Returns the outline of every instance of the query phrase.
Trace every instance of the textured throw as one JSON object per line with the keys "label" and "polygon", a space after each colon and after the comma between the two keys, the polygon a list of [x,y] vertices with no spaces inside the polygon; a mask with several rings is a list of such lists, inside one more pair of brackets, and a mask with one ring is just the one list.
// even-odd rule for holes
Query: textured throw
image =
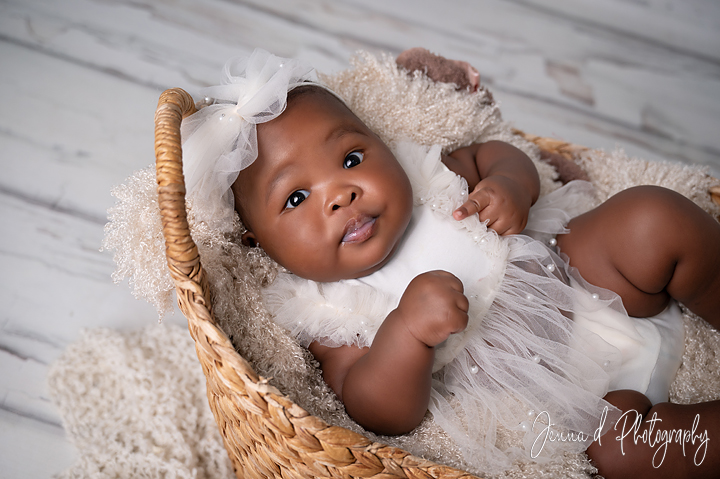
{"label": "textured throw", "polygon": [[79,340],[68,348],[50,369],[48,380],[50,392],[61,413],[68,438],[78,450],[79,460],[59,477],[88,478],[230,478],[234,475],[205,395],[205,379],[195,353],[193,341],[185,329],[171,325],[154,325],[139,331],[125,333],[104,329],[83,331]]}

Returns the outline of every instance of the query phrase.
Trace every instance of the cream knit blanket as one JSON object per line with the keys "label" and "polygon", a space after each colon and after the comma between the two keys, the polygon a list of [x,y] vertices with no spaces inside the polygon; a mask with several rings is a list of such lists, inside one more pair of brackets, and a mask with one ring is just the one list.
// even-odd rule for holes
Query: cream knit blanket
{"label": "cream knit blanket", "polygon": [[70,478],[167,478],[190,479],[235,477],[206,398],[204,376],[195,353],[193,341],[188,332],[180,327],[168,324],[148,326],[142,330],[122,333],[107,329],[86,330],[51,367],[48,378],[49,390],[60,411],[67,436],[80,453],[77,462],[60,476]]}

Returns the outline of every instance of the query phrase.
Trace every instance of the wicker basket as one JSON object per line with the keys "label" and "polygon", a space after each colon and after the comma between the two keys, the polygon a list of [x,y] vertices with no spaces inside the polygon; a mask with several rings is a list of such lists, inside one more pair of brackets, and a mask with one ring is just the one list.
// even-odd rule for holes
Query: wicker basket
{"label": "wicker basket", "polygon": [[[197,354],[206,377],[208,400],[238,478],[255,477],[302,478],[325,477],[420,478],[449,478],[475,477],[466,472],[420,459],[400,449],[373,442],[361,435],[340,427],[333,426],[309,414],[256,374],[252,368],[235,350],[227,336],[217,327],[213,317],[211,299],[205,274],[201,265],[197,247],[191,238],[186,215],[180,129],[181,119],[197,111],[190,94],[180,89],[170,89],[161,94],[155,118],[155,148],[159,202],[165,239],[168,265],[175,283],[180,307],[187,318],[190,332],[195,341]],[[547,152],[559,154],[571,159],[584,148],[555,140],[524,135]],[[710,194],[720,205],[720,187]]]}

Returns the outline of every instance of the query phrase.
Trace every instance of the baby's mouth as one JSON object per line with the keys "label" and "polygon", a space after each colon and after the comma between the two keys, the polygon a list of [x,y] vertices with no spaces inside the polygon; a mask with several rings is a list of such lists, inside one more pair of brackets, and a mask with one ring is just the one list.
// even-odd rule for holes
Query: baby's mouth
{"label": "baby's mouth", "polygon": [[362,216],[351,218],[346,224],[343,233],[342,243],[359,243],[364,241],[371,237],[374,231],[374,228],[376,217]]}

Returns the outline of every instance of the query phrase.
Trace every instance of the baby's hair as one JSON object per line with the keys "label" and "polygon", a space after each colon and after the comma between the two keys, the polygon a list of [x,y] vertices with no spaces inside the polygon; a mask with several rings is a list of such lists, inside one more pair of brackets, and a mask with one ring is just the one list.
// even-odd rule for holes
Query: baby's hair
{"label": "baby's hair", "polygon": [[308,84],[296,87],[289,91],[287,95],[287,104],[288,106],[295,100],[301,97],[306,96],[311,94],[320,95],[327,95],[334,98],[335,100],[340,101],[337,97],[327,89],[315,84]]}
{"label": "baby's hair", "polygon": [[321,91],[324,91],[324,89],[315,85],[303,85],[292,89],[288,92],[287,97],[287,105],[289,106],[292,102],[298,98],[312,94],[320,94]]}

